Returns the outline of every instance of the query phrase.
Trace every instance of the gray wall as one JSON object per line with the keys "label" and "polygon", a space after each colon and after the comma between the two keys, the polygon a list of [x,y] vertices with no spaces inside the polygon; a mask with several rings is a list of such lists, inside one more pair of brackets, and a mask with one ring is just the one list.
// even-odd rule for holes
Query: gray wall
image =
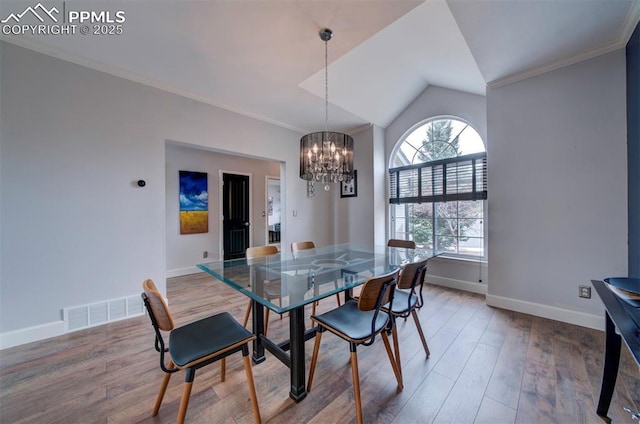
{"label": "gray wall", "polygon": [[[338,199],[335,205],[335,215],[328,219],[335,221],[334,238],[338,243],[352,242],[369,244],[374,243],[375,228],[374,223],[374,210],[372,206],[373,191],[378,189],[378,181],[374,179],[373,164],[373,127],[369,127],[354,135],[354,167],[357,171],[357,197],[350,197],[340,198],[338,193],[336,193]],[[339,192],[339,185],[335,189]]]}
{"label": "gray wall", "polygon": [[[183,146],[166,145],[166,246],[167,276],[175,276],[198,272],[197,263],[222,259],[221,198],[221,187],[220,172],[249,174],[251,185],[251,229],[250,241],[252,245],[267,245],[266,236],[267,216],[262,215],[266,210],[266,175],[279,177],[280,166],[278,162],[260,160],[202,150]],[[178,174],[181,169],[208,173],[209,219],[209,232],[199,234],[180,234],[179,219],[179,204],[178,197],[179,187]],[[206,261],[202,256],[204,251],[208,251],[209,257]]]}
{"label": "gray wall", "polygon": [[[423,119],[443,115],[460,116],[473,125],[487,141],[489,161],[489,256],[488,301],[493,304],[571,322],[583,317],[582,324],[601,315],[599,301],[577,299],[577,286],[595,278],[624,274],[627,269],[627,191],[624,51],[616,52],[501,88],[490,89],[486,98],[429,86],[386,130],[374,127],[355,134],[359,175],[358,199],[340,199],[336,188],[307,199],[305,182],[298,178],[298,133],[93,70],[0,42],[0,91],[2,102],[0,125],[0,347],[62,333],[61,308],[139,294],[141,280],[152,277],[164,292],[167,266],[166,239],[165,145],[168,141],[255,158],[282,161],[283,247],[295,240],[310,239],[321,245],[353,237],[360,241],[384,242],[387,238],[386,169],[390,152],[403,133]],[[475,263],[449,261],[429,267],[448,284],[474,281],[487,270]],[[142,178],[148,182],[144,189],[137,188],[135,181]]]}
{"label": "gray wall", "polygon": [[[283,162],[283,244],[288,246],[290,235],[312,239],[323,245],[333,241],[333,226],[329,221],[337,197],[335,192],[321,193],[314,199],[306,198],[306,185],[298,176],[300,134],[289,130],[2,42],[0,46],[0,88],[2,103],[0,136],[0,347],[60,334],[63,330],[62,308],[139,294],[141,281],[152,277],[164,293],[166,264],[165,167],[165,143],[174,141],[208,149]],[[146,188],[138,188],[134,182],[141,178],[147,181]]]}
{"label": "gray wall", "polygon": [[578,285],[590,285],[590,280],[626,273],[627,267],[627,205],[625,78],[625,59],[623,49],[501,88],[487,89],[488,112],[489,220],[489,304],[566,321],[599,326],[602,319],[601,304],[597,296],[589,300],[578,298]]}

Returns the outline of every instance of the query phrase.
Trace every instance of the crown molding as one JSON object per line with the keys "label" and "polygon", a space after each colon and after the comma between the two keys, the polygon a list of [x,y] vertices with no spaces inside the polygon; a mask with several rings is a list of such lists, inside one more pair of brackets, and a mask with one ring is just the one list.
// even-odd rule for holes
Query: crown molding
{"label": "crown molding", "polygon": [[622,42],[626,45],[630,39],[636,27],[640,21],[640,0],[635,0],[632,4],[628,13],[624,24],[621,28],[618,40]]}
{"label": "crown molding", "polygon": [[232,112],[254,119],[303,134],[309,133],[310,131],[292,126],[276,120],[254,113],[226,104],[218,102],[172,86],[168,84],[149,78],[97,61],[78,56],[61,49],[46,45],[42,43],[23,37],[12,37],[0,36],[0,41],[4,41],[43,54],[118,77],[190,99],[202,103]]}
{"label": "crown molding", "polygon": [[510,75],[487,83],[487,88],[498,88],[553,71],[562,68],[620,49],[620,48],[624,47],[624,43],[615,42],[616,43],[594,49],[581,54],[567,57],[555,62],[537,67],[523,72]]}
{"label": "crown molding", "polygon": [[368,129],[372,127],[374,125],[370,123],[368,123],[350,129],[347,131],[345,132],[351,135],[355,135]]}
{"label": "crown molding", "polygon": [[534,68],[528,70],[523,72],[513,74],[487,83],[487,88],[498,88],[552,71],[571,65],[608,53],[621,49],[625,47],[640,19],[640,0],[635,0],[630,7],[626,17],[624,25],[622,26],[615,42],[592,49],[577,55],[567,56],[557,61]]}

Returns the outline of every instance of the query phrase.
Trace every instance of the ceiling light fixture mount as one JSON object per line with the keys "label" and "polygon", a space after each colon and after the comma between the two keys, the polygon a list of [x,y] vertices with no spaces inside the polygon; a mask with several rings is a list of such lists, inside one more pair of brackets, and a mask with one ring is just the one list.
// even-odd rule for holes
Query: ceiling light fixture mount
{"label": "ceiling light fixture mount", "polygon": [[328,41],[333,37],[333,30],[325,28],[318,33],[321,39],[325,44],[325,127],[324,131],[310,133],[300,138],[300,178],[312,182],[323,182],[325,191],[330,190],[330,183],[350,182],[353,178],[353,151],[354,141],[352,137],[343,133],[328,131]]}

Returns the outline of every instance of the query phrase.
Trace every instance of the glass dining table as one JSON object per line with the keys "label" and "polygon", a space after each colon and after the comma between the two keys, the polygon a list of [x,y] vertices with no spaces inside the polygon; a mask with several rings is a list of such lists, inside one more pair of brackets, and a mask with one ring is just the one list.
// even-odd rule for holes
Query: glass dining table
{"label": "glass dining table", "polygon": [[[383,275],[397,269],[406,263],[433,257],[433,251],[347,243],[299,251],[294,255],[285,251],[275,255],[249,259],[240,259],[199,264],[199,268],[250,298],[253,303],[253,333],[257,336],[253,344],[253,360],[256,364],[265,360],[265,348],[290,369],[290,397],[297,403],[306,397],[305,364],[305,342],[315,336],[316,328],[305,329],[304,306],[343,291],[346,300],[352,297],[352,289],[365,282],[367,278]],[[281,342],[275,342],[264,335],[264,311],[265,307],[279,314],[289,312],[289,339]]]}

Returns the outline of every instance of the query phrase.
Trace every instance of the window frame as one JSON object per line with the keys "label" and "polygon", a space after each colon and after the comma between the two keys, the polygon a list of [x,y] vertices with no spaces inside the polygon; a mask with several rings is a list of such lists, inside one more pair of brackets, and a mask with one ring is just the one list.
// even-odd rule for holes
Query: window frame
{"label": "window frame", "polygon": [[[432,229],[430,235],[430,245],[438,252],[438,239],[437,230],[438,220],[436,213],[439,204],[446,200],[451,202],[470,201],[477,201],[482,203],[482,215],[479,219],[482,226],[482,236],[469,236],[469,238],[482,239],[482,255],[460,253],[460,237],[459,232],[455,237],[455,252],[439,251],[441,256],[463,261],[483,262],[487,260],[487,237],[488,233],[487,220],[487,162],[486,143],[475,127],[463,119],[456,116],[439,116],[424,120],[411,127],[394,146],[388,164],[397,163],[396,159],[403,143],[407,142],[407,138],[418,129],[435,121],[448,120],[461,122],[471,128],[478,136],[482,142],[484,151],[465,155],[461,155],[429,162],[416,163],[392,168],[388,167],[389,177],[387,188],[389,189],[389,215],[388,228],[390,238],[409,238],[411,234],[410,221],[412,215],[410,205],[431,203],[431,218]],[[437,196],[423,196],[421,190],[418,197],[402,199],[397,192],[395,201],[391,201],[392,197],[391,189],[392,171],[416,169],[423,169],[443,164],[460,162],[471,159],[481,161],[483,168],[483,178],[481,190],[474,190],[473,194],[452,194],[447,195],[446,191]],[[456,220],[468,219],[459,217],[459,203],[456,204]],[[405,207],[403,216],[399,216],[396,209],[401,206]],[[402,230],[397,229],[397,223],[399,219],[403,219]],[[476,181],[474,173],[474,189]],[[410,147],[416,148],[411,142]]]}

